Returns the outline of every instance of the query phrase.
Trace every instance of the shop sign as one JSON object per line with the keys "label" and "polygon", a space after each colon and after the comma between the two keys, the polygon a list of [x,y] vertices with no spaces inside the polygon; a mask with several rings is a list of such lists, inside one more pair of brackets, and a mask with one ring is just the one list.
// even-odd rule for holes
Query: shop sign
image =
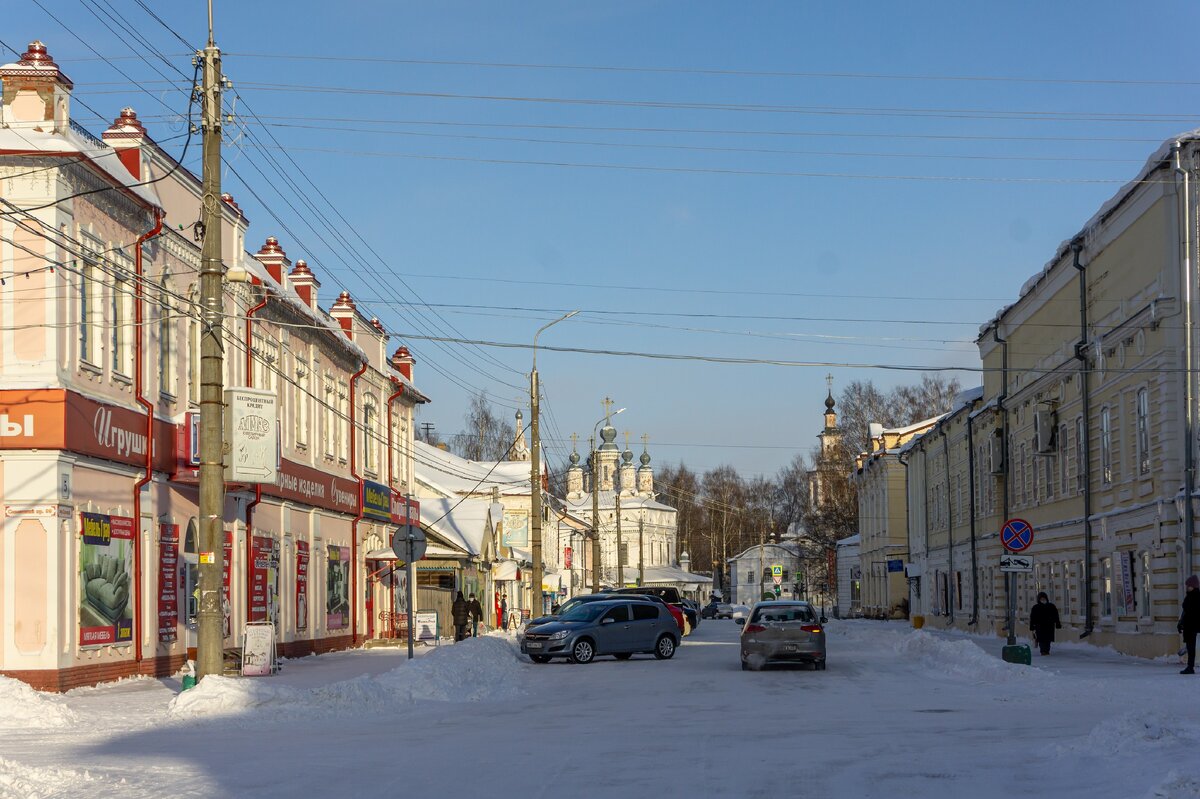
{"label": "shop sign", "polygon": [[305,541],[299,541],[296,545],[297,552],[296,557],[296,630],[301,631],[307,630],[308,612],[308,574],[310,555],[309,543]]}
{"label": "shop sign", "polygon": [[133,628],[131,605],[133,584],[132,577],[134,533],[134,519],[127,517],[118,517],[85,512],[80,514],[79,603],[80,645],[88,647],[133,641]]}
{"label": "shop sign", "polygon": [[177,638],[178,614],[178,556],[179,526],[171,524],[159,524],[159,549],[158,606],[157,610],[158,626],[158,639],[160,643],[174,642]]}
{"label": "shop sign", "polygon": [[348,626],[350,609],[349,600],[350,552],[348,547],[328,545],[327,575],[327,589],[326,626],[328,630],[341,630]]}
{"label": "shop sign", "polygon": [[527,512],[521,511],[505,511],[503,518],[502,546],[529,547],[529,516]]}
{"label": "shop sign", "polygon": [[5,505],[5,515],[8,517],[27,517],[46,518],[58,516],[59,506],[53,505],[27,506],[21,506]]}
{"label": "shop sign", "polygon": [[392,521],[392,503],[391,490],[386,486],[372,481],[364,480],[362,486],[362,512],[364,516],[385,521]]}
{"label": "shop sign", "polygon": [[414,524],[419,525],[419,502],[414,499],[408,498],[396,491],[391,492],[391,522],[401,525]]}
{"label": "shop sign", "polygon": [[277,616],[276,609],[278,605],[278,574],[279,552],[277,542],[271,537],[253,536],[251,549],[252,561],[250,565],[250,602],[248,618],[249,622],[274,622]]}
{"label": "shop sign", "polygon": [[563,552],[564,568],[571,569],[573,564],[573,551],[572,547],[564,547]]}
{"label": "shop sign", "polygon": [[225,441],[229,449],[225,467],[225,480],[234,483],[276,483],[279,462],[277,397],[274,392],[247,388],[233,388],[225,390]]}
{"label": "shop sign", "polygon": [[328,474],[307,466],[283,459],[276,484],[263,484],[262,494],[353,515],[358,509],[358,487],[355,481]]}

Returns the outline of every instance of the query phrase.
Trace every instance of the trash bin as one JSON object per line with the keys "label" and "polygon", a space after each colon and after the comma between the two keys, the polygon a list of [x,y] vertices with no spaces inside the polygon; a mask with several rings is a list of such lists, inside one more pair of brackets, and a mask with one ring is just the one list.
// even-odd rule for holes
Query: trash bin
{"label": "trash bin", "polygon": [[923,628],[925,620],[924,615],[913,615],[911,618],[912,625],[914,629],[919,629]]}
{"label": "trash bin", "polygon": [[1030,646],[1018,644],[1004,646],[1002,652],[1002,657],[1005,662],[1027,665],[1031,665],[1032,660]]}

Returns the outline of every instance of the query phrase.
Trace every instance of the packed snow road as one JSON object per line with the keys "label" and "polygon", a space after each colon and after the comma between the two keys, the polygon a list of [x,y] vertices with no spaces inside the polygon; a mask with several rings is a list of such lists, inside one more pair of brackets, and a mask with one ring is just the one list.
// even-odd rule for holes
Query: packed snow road
{"label": "packed snow road", "polygon": [[859,797],[1200,797],[1200,681],[1177,675],[1177,664],[1134,659],[1080,645],[1061,645],[1031,668],[1002,663],[999,641],[925,632],[877,622],[830,622],[828,628],[829,670],[801,668],[741,672],[734,623],[708,620],[666,662],[642,655],[624,662],[602,657],[590,665],[534,664],[516,654],[513,639],[491,636],[425,653],[410,665],[402,652],[367,650],[290,661],[277,678],[209,680],[177,698],[178,682],[141,679],[50,697],[0,677],[0,797],[428,796]]}

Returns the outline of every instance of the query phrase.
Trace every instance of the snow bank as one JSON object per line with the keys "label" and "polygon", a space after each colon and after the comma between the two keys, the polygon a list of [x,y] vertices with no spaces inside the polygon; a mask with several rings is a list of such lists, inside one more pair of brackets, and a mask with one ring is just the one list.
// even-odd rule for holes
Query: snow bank
{"label": "snow bank", "polygon": [[16,679],[0,676],[0,729],[8,727],[17,727],[25,729],[63,727],[76,721],[76,715],[56,697],[38,692]]}
{"label": "snow bank", "polygon": [[0,757],[0,799],[45,799],[62,796],[67,792],[77,791],[94,780],[88,772],[50,766],[36,767],[28,766]]}
{"label": "snow bank", "polygon": [[1018,664],[1012,664],[986,652],[969,639],[947,639],[922,630],[915,630],[910,633],[902,634],[895,646],[897,654],[906,659],[919,661],[931,672],[943,674],[949,677],[973,682],[1000,683],[1029,683],[1053,679],[1053,675],[1042,670]]}
{"label": "snow bank", "polygon": [[168,706],[168,715],[181,718],[235,715],[253,709],[257,715],[263,713],[318,715],[375,712],[418,701],[465,702],[514,698],[522,694],[522,672],[526,668],[519,659],[514,641],[498,636],[484,636],[441,648],[380,675],[358,677],[311,689],[297,688],[275,678],[251,678],[207,677],[196,687],[176,696]]}
{"label": "snow bank", "polygon": [[1144,755],[1151,751],[1160,750],[1167,751],[1178,748],[1180,752],[1193,752],[1200,743],[1200,722],[1183,719],[1162,713],[1131,712],[1105,720],[1099,724],[1084,738],[1077,742],[1059,747],[1062,753],[1082,751],[1103,756],[1126,755]]}
{"label": "snow bank", "polygon": [[1181,775],[1174,771],[1170,771],[1163,782],[1146,795],[1146,799],[1194,799],[1200,795],[1200,777]]}

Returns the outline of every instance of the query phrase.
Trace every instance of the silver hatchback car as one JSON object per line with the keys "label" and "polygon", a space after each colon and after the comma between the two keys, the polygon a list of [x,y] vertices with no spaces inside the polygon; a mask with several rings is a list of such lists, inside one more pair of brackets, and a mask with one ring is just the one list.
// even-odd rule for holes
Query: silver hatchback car
{"label": "silver hatchback car", "polygon": [[824,629],[825,617],[819,616],[809,603],[796,601],[764,601],[755,605],[746,619],[735,619],[736,623],[743,626],[740,642],[742,670],[758,670],[775,663],[812,663],[817,670],[826,669],[826,638]]}
{"label": "silver hatchback car", "polygon": [[564,657],[575,663],[589,663],[598,655],[612,655],[621,660],[629,659],[635,653],[651,653],[660,660],[672,658],[681,638],[675,621],[665,605],[643,600],[613,599],[582,604],[559,616],[557,620],[526,630],[522,648],[535,663],[547,663],[555,657]]}

